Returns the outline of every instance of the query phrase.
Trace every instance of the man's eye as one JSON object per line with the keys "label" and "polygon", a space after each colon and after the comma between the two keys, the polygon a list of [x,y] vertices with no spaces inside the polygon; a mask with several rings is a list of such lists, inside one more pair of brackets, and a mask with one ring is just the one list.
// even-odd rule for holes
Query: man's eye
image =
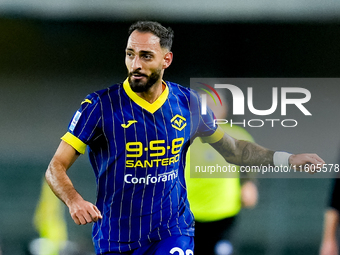
{"label": "man's eye", "polygon": [[148,54],[142,56],[146,59],[151,59],[152,57],[152,55]]}

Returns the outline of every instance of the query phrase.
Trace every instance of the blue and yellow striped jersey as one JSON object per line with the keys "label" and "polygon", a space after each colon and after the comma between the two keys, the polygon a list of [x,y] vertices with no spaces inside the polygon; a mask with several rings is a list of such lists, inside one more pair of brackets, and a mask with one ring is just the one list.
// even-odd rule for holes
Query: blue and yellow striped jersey
{"label": "blue and yellow striped jersey", "polygon": [[159,98],[151,104],[141,98],[132,91],[127,80],[123,83],[114,85],[106,89],[95,92],[87,96],[69,124],[68,132],[61,138],[83,154],[87,145],[90,161],[95,173],[97,185],[97,199],[96,204],[104,217],[93,225],[93,239],[97,253],[110,252],[122,252],[132,250],[152,241],[156,241],[176,234],[193,236],[194,232],[193,216],[189,208],[184,177],[185,157],[190,141],[196,137],[206,137],[219,135],[213,124],[213,115],[210,110],[207,115],[200,115],[200,100],[196,92],[171,82],[163,82],[165,89]]}

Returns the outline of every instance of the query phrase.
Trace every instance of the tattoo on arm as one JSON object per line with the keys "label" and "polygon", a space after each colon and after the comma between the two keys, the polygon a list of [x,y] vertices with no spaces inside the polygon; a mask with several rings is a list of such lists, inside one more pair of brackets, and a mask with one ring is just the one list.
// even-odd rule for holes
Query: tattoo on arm
{"label": "tattoo on arm", "polygon": [[235,139],[226,134],[224,134],[223,138],[219,141],[210,145],[217,150],[228,162],[238,165],[254,165],[258,166],[263,165],[273,165],[273,156],[274,152],[254,143],[249,142]]}

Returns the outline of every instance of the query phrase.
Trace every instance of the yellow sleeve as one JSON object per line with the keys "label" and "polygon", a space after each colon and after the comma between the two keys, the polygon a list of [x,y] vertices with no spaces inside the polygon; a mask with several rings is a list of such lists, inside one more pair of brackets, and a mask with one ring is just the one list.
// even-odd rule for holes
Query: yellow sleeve
{"label": "yellow sleeve", "polygon": [[78,138],[69,132],[67,132],[61,139],[70,145],[76,150],[80,153],[83,154],[85,153],[86,147],[87,145]]}

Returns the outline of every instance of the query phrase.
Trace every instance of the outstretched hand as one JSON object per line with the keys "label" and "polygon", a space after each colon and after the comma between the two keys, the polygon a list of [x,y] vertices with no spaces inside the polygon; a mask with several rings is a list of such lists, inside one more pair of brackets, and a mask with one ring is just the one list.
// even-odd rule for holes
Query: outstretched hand
{"label": "outstretched hand", "polygon": [[291,155],[289,158],[289,162],[296,170],[301,171],[308,172],[312,174],[317,170],[321,169],[323,165],[324,164],[325,164],[324,160],[320,158],[317,154],[312,154],[307,153],[303,154],[299,154]]}

